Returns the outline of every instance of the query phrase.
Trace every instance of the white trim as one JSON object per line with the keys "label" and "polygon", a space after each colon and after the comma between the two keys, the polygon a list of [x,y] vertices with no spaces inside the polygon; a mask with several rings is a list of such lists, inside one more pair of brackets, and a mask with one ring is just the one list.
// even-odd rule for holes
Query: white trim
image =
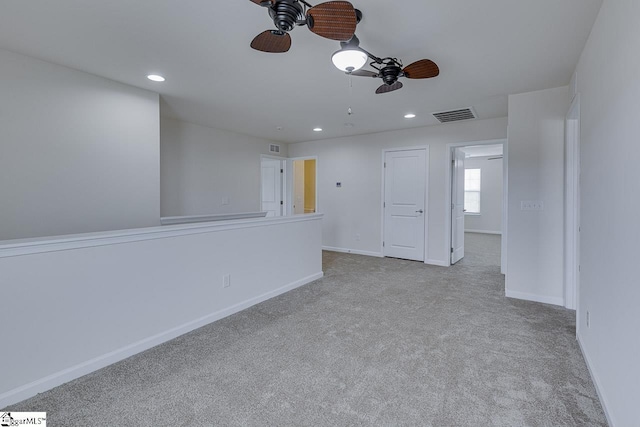
{"label": "white trim", "polygon": [[286,157],[281,155],[271,154],[260,154],[261,159],[264,158],[274,160],[285,160],[288,158]]}
{"label": "white trim", "polygon": [[375,252],[358,250],[354,249],[342,248],[327,246],[322,246],[322,250],[334,252],[344,253],[348,253],[367,256],[382,258],[383,254],[380,252]]}
{"label": "white trim", "polygon": [[526,293],[522,292],[514,291],[507,289],[505,291],[505,295],[507,298],[511,298],[530,301],[549,304],[561,306],[565,305],[562,297],[556,297],[540,295]]}
{"label": "white trim", "polygon": [[41,253],[76,249],[166,238],[186,235],[216,232],[238,229],[259,227],[322,219],[323,214],[312,214],[281,217],[250,219],[174,225],[152,227],[92,233],[58,236],[42,238],[0,241],[0,258],[27,255]]}
{"label": "white trim", "polygon": [[0,408],[6,407],[45,391],[122,360],[206,325],[243,310],[257,304],[323,277],[323,271],[314,274],[288,284],[279,288],[210,314],[147,338],[66,369],[6,392],[0,395]]}
{"label": "white trim", "polygon": [[578,93],[578,79],[577,70],[572,76],[572,77],[569,84],[570,96],[572,102]]}
{"label": "white trim", "polygon": [[425,264],[437,266],[447,267],[451,266],[449,265],[451,264],[445,261],[432,259],[427,259],[425,262]]}
{"label": "white trim", "polygon": [[193,223],[216,221],[225,221],[241,219],[261,218],[266,216],[267,212],[260,211],[262,212],[251,212],[231,214],[217,214],[201,215],[181,216],[161,217],[161,225],[169,225]]}
{"label": "white trim", "polygon": [[616,425],[613,421],[611,414],[608,410],[609,404],[602,390],[601,382],[599,378],[596,374],[592,367],[593,366],[587,352],[586,352],[579,333],[577,333],[576,338],[585,361],[593,383],[600,401],[603,411],[605,414],[608,424],[612,427]]}
{"label": "white trim", "polygon": [[386,154],[387,150],[383,149],[381,153],[381,162],[380,166],[381,170],[381,192],[380,190],[381,198],[380,203],[383,205],[380,208],[380,231],[379,250],[384,258],[384,234],[385,212],[385,179],[386,169],[385,171]]}
{"label": "white trim", "polygon": [[[574,98],[565,118],[565,142],[564,211],[564,276],[563,287],[566,309],[577,309],[580,276],[579,272],[580,254],[580,234],[579,229],[580,217],[580,95],[578,92]],[[576,310],[576,316],[580,311]]]}
{"label": "white trim", "polygon": [[502,232],[500,231],[483,230],[469,229],[464,229],[465,233],[469,232],[470,233],[486,234],[497,235],[502,235]]}
{"label": "white trim", "polygon": [[430,215],[429,210],[430,206],[429,199],[430,194],[429,187],[430,179],[429,181],[430,171],[430,148],[428,144],[423,148],[425,148],[426,163],[425,178],[425,206],[424,211],[425,231],[424,240],[425,238],[424,247],[424,257],[425,263],[428,258],[429,254],[429,223]]}
{"label": "white trim", "polygon": [[385,185],[386,171],[384,166],[386,159],[386,153],[391,152],[406,151],[421,150],[425,150],[425,196],[424,219],[424,240],[423,259],[425,263],[428,258],[429,230],[429,200],[430,150],[430,145],[422,145],[420,146],[389,148],[383,149],[381,155],[381,172],[382,176],[381,181],[381,202],[384,206],[380,206],[381,214],[380,252],[384,258],[384,235],[385,213],[384,204],[385,202]]}
{"label": "white trim", "polygon": [[[507,257],[508,255],[508,241],[507,237],[508,221],[508,167],[509,151],[508,136],[503,146],[503,194],[502,203],[503,203],[501,228],[502,232],[501,245],[501,274],[505,275],[505,284],[506,282],[506,277],[508,261]],[[507,134],[508,132],[508,126],[507,128]]]}
{"label": "white trim", "polygon": [[[446,160],[445,199],[445,245],[444,252],[448,257],[447,266],[450,266],[451,241],[451,189],[452,171],[451,164],[453,159],[452,154],[452,149],[468,146],[483,145],[490,145],[503,144],[503,203],[502,210],[503,214],[502,229],[502,253],[506,254],[506,225],[504,219],[506,216],[507,202],[506,198],[507,180],[507,176],[506,172],[508,163],[507,148],[508,139],[501,139],[478,141],[474,141],[451,143],[446,144]],[[506,256],[503,255],[501,261],[501,272],[506,272]]]}

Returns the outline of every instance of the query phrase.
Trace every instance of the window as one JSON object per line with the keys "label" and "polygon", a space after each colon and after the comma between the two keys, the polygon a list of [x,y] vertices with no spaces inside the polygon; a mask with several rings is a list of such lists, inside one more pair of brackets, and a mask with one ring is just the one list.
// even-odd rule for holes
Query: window
{"label": "window", "polygon": [[481,169],[465,169],[464,198],[464,208],[466,214],[480,214],[481,183]]}

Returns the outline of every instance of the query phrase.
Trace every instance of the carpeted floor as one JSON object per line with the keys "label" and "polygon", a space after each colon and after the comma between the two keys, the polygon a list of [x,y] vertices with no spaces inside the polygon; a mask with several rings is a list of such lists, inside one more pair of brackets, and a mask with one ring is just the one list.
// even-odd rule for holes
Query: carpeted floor
{"label": "carpeted floor", "polygon": [[325,252],[324,257],[324,278],[28,400],[8,409],[46,411],[51,426],[338,426],[354,425],[487,426],[598,426],[607,424],[575,338],[574,312],[557,307],[504,298],[504,279],[499,273],[499,236],[467,234],[465,259],[450,268],[429,266],[416,262]]}

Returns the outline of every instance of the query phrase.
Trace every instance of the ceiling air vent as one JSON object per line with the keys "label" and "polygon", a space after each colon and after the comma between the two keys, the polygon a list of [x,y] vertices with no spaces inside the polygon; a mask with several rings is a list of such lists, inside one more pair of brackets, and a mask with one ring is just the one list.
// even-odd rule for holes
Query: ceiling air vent
{"label": "ceiling air vent", "polygon": [[280,153],[280,145],[272,144],[270,144],[269,148],[269,152],[274,153]]}
{"label": "ceiling air vent", "polygon": [[477,117],[472,107],[467,108],[454,110],[432,113],[434,117],[443,123],[466,120],[473,119],[477,118]]}

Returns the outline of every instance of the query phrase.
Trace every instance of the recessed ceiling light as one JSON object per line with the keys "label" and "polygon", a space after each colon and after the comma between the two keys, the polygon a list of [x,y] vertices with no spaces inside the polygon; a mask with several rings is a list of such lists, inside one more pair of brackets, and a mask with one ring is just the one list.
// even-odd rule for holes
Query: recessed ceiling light
{"label": "recessed ceiling light", "polygon": [[165,80],[165,78],[163,76],[151,74],[147,76],[148,79],[155,82],[164,82]]}
{"label": "recessed ceiling light", "polygon": [[323,129],[319,127],[317,127],[312,130],[315,132],[319,132],[323,131]]}
{"label": "recessed ceiling light", "polygon": [[409,119],[415,118],[416,116],[416,115],[412,113],[407,113],[409,114],[404,115],[404,118]]}

